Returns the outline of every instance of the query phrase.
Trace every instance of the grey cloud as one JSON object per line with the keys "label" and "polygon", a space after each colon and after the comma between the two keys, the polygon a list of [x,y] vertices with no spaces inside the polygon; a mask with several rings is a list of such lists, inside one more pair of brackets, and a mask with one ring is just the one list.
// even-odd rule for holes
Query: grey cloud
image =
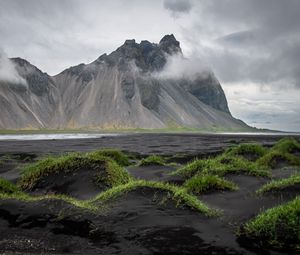
{"label": "grey cloud", "polygon": [[172,79],[180,79],[184,78],[188,79],[193,80],[199,77],[207,78],[211,71],[207,66],[205,66],[201,59],[193,58],[186,58],[184,57],[180,54],[175,54],[177,55],[167,56],[167,62],[163,70],[157,73],[152,74],[159,78]]}
{"label": "grey cloud", "polygon": [[192,5],[190,1],[188,0],[164,0],[164,8],[168,10],[169,10],[175,14],[180,13],[189,13],[192,8]]}
{"label": "grey cloud", "polygon": [[110,1],[87,0],[83,1],[79,0],[28,0],[24,1],[14,0],[5,0],[0,2],[0,30],[1,38],[0,45],[7,53],[11,57],[21,57],[25,58],[35,65],[53,75],[72,65],[74,65],[84,62],[91,62],[104,53],[109,53],[114,50],[127,39],[132,38],[139,40],[146,39],[156,42],[165,34],[179,31],[173,28],[173,19],[165,11],[162,7],[162,1],[139,1],[135,0],[129,1],[122,0]]}
{"label": "grey cloud", "polygon": [[[194,23],[193,29],[187,29],[184,33],[191,34],[185,38],[190,38],[191,47],[198,48],[198,54],[209,63],[219,76],[222,81],[227,82],[241,82],[247,80],[262,83],[287,84],[296,86],[300,88],[300,64],[298,60],[300,53],[300,34],[299,30],[300,22],[300,1],[294,0],[285,1],[277,0],[255,0],[243,1],[233,0],[229,1],[206,0],[201,0],[194,8],[198,15],[193,21]],[[197,46],[202,39],[210,41],[209,45],[204,45]]]}
{"label": "grey cloud", "polygon": [[[300,0],[198,0],[159,0],[155,1],[137,0],[117,0],[111,1],[83,0],[0,0],[0,32],[1,36],[0,45],[10,57],[23,57],[42,70],[53,75],[70,66],[85,62],[91,62],[104,53],[108,53],[115,49],[127,39],[135,38],[137,41],[146,39],[152,42],[158,42],[163,35],[173,33],[180,42],[183,52],[193,65],[192,69],[197,71],[197,66],[210,66],[221,83],[229,85],[233,90],[233,84],[244,84],[245,88],[237,93],[238,97],[248,97],[248,83],[254,83],[261,86],[272,85],[273,92],[278,92],[277,99],[281,97],[281,88],[295,86],[296,90],[291,90],[295,94],[299,93],[300,83],[300,14]],[[251,113],[249,118],[245,114],[236,116],[251,122]],[[262,106],[258,106],[255,112],[268,111]],[[284,119],[288,125],[289,121],[282,114],[278,118],[279,122]],[[239,110],[248,105],[246,103],[235,107]],[[290,120],[300,116],[291,114]],[[248,113],[254,112],[253,108],[249,106]],[[232,98],[228,96],[229,104],[233,104]],[[175,64],[169,68],[180,69]],[[293,98],[294,102],[300,101],[298,98]],[[282,101],[275,104],[282,105]],[[177,19],[173,17],[182,17]]]}
{"label": "grey cloud", "polygon": [[12,84],[22,85],[27,86],[26,80],[19,75],[14,65],[7,57],[3,50],[0,49],[0,81],[5,82]]}

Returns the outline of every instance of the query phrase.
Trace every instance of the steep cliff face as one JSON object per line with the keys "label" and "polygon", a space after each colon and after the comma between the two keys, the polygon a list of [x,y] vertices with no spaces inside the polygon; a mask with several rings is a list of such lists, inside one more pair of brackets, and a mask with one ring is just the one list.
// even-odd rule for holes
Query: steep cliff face
{"label": "steep cliff face", "polygon": [[172,56],[183,56],[179,43],[173,35],[167,35],[157,44],[144,41],[137,43],[133,40],[128,40],[115,51],[108,55],[104,54],[90,64],[81,64],[67,69],[52,78],[22,59],[12,59],[16,66],[19,74],[26,79],[28,86],[5,84],[0,85],[0,99],[1,109],[7,109],[0,112],[0,128],[9,128],[41,127],[54,128],[151,128],[184,127],[238,129],[247,128],[246,124],[233,118],[229,111],[225,95],[220,84],[211,71],[203,76],[172,78],[159,75],[164,69]]}

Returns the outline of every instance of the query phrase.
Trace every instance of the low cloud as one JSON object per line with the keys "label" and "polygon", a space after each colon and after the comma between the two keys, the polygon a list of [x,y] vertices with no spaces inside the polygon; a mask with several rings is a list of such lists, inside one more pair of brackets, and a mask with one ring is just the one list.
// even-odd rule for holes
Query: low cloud
{"label": "low cloud", "polygon": [[2,50],[0,50],[0,81],[15,84],[27,86],[27,83],[25,79],[19,75],[14,65]]}
{"label": "low cloud", "polygon": [[164,8],[170,11],[171,11],[173,16],[176,17],[180,14],[183,13],[189,13],[192,8],[192,5],[190,1],[188,0],[164,0]]}
{"label": "low cloud", "polygon": [[165,79],[185,79],[194,80],[199,77],[206,78],[207,78],[210,73],[211,75],[211,72],[209,68],[203,64],[201,60],[197,58],[187,58],[183,57],[180,53],[175,55],[169,56],[167,58],[167,62],[162,71],[153,74],[156,78]]}

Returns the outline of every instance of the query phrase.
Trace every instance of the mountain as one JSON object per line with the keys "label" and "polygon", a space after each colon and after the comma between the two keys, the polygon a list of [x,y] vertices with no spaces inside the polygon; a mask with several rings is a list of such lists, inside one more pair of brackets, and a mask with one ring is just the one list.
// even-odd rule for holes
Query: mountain
{"label": "mountain", "polygon": [[185,60],[179,43],[173,35],[165,35],[158,44],[142,41],[138,43],[133,40],[126,40],[124,44],[110,54],[104,54],[90,64],[82,64],[68,68],[56,76],[50,76],[29,63],[28,61],[18,58],[10,59],[14,64],[19,75],[27,81],[27,85],[9,83],[0,81],[0,129],[37,128],[151,128],[186,127],[209,129],[213,128],[228,129],[245,129],[249,128],[245,123],[232,117],[228,107],[225,95],[220,84],[212,72],[199,70],[199,72],[191,76],[187,75],[177,76],[163,75],[173,57],[180,60]]}

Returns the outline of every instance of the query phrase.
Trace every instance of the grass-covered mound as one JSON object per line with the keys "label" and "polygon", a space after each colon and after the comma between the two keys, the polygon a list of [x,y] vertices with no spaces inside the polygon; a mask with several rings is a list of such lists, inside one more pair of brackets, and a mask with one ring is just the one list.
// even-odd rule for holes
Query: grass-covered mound
{"label": "grass-covered mound", "polygon": [[8,194],[19,193],[21,192],[19,188],[14,184],[7,180],[2,178],[0,178],[0,194]]}
{"label": "grass-covered mound", "polygon": [[151,155],[147,157],[142,159],[139,163],[138,165],[141,166],[158,165],[162,165],[160,166],[166,165],[166,161],[163,157],[156,155]]}
{"label": "grass-covered mound", "polygon": [[272,150],[274,150],[285,153],[295,153],[300,152],[300,144],[296,139],[289,137],[287,137],[282,139],[278,142],[272,147]]}
{"label": "grass-covered mound", "polygon": [[76,191],[81,190],[84,195],[84,193],[93,195],[99,193],[100,191],[113,186],[123,184],[129,181],[131,178],[127,171],[113,160],[110,158],[97,153],[88,153],[86,154],[72,153],[57,157],[49,157],[41,160],[33,164],[28,165],[23,171],[19,184],[20,187],[25,190],[44,190],[44,193],[51,193],[66,194],[70,195],[79,193]]}
{"label": "grass-covered mound", "polygon": [[15,200],[29,202],[39,201],[46,200],[61,200],[68,203],[80,208],[92,210],[96,210],[97,208],[92,204],[88,202],[90,201],[84,201],[73,198],[68,196],[62,195],[54,195],[36,196],[32,196],[23,192],[14,184],[9,181],[2,178],[0,178],[0,199],[3,200]]}
{"label": "grass-covered mound", "polygon": [[286,252],[300,252],[300,197],[298,197],[293,200],[285,204],[270,209],[260,214],[255,218],[249,221],[241,230],[241,239],[245,240],[246,243],[249,242],[249,245],[253,245],[257,247],[263,247],[282,250]]}
{"label": "grass-covered mound", "polygon": [[82,200],[76,199],[72,197],[63,195],[50,195],[36,196],[32,196],[23,192],[17,192],[9,194],[5,193],[0,193],[0,200],[15,200],[27,202],[32,202],[45,200],[49,200],[56,201],[56,200],[63,201],[70,204],[82,209],[86,209],[88,210],[95,211],[99,210],[99,208],[95,206],[87,200]]}
{"label": "grass-covered mound", "polygon": [[223,190],[236,190],[239,188],[234,183],[216,175],[196,175],[184,183],[184,187],[190,192],[197,195],[208,191]]}
{"label": "grass-covered mound", "polygon": [[188,193],[184,187],[180,187],[166,183],[152,181],[138,180],[136,181],[132,180],[125,184],[118,185],[100,193],[93,198],[85,200],[81,200],[61,194],[56,194],[33,196],[23,192],[15,185],[3,179],[0,179],[0,200],[15,200],[27,202],[32,202],[46,200],[61,200],[80,208],[95,211],[101,212],[106,204],[111,202],[116,199],[131,191],[147,188],[152,189],[154,195],[158,192],[165,192],[165,199],[170,199],[176,202],[176,206],[185,206],[191,209],[196,210],[208,216],[212,216],[217,215],[217,211],[211,209],[196,197]]}
{"label": "grass-covered mound", "polygon": [[91,203],[103,205],[116,199],[131,191],[147,188],[153,189],[153,192],[166,192],[166,199],[170,199],[175,201],[178,206],[185,206],[192,209],[196,210],[206,215],[211,216],[216,215],[216,211],[211,209],[196,197],[188,193],[186,189],[182,187],[177,186],[166,183],[157,182],[153,181],[138,180],[136,181],[131,181],[125,184],[114,187],[105,191],[101,193],[93,199],[92,198]]}
{"label": "grass-covered mound", "polygon": [[223,154],[214,158],[204,159],[199,159],[195,160],[174,172],[173,175],[179,175],[185,178],[190,178],[197,174],[205,174],[223,176],[227,174],[237,174],[242,173],[255,176],[269,176],[269,172],[264,168],[258,168],[255,163],[247,160],[242,157],[238,156],[234,156]]}
{"label": "grass-covered mound", "polygon": [[130,164],[129,158],[126,154],[121,151],[114,149],[104,149],[102,150],[96,151],[89,153],[90,156],[95,158],[100,157],[108,157],[112,159],[121,166],[129,166]]}
{"label": "grass-covered mound", "polygon": [[208,174],[222,176],[229,174],[245,174],[255,176],[263,176],[268,177],[271,173],[271,169],[278,168],[285,166],[300,166],[300,159],[292,153],[297,151],[300,147],[298,142],[292,138],[283,138],[270,149],[265,148],[258,144],[243,144],[227,149],[225,152],[218,156],[205,159],[196,159],[182,167],[173,173],[173,175],[178,175],[187,179],[197,174]]}
{"label": "grass-covered mound", "polygon": [[279,191],[290,188],[295,188],[297,185],[300,189],[300,173],[298,173],[286,178],[279,180],[275,180],[268,183],[262,186],[257,192],[258,194],[262,194],[268,192]]}
{"label": "grass-covered mound", "polygon": [[287,152],[275,150],[276,149],[273,149],[270,151],[265,155],[257,160],[256,162],[259,167],[265,167],[274,169],[275,168],[280,168],[280,167],[289,165],[292,166],[299,166],[300,164],[300,159],[292,154]]}
{"label": "grass-covered mound", "polygon": [[241,156],[249,160],[254,161],[259,158],[263,156],[267,153],[268,150],[266,148],[259,144],[253,143],[244,143],[246,144],[241,144],[228,149],[225,153],[228,155],[235,156]]}

